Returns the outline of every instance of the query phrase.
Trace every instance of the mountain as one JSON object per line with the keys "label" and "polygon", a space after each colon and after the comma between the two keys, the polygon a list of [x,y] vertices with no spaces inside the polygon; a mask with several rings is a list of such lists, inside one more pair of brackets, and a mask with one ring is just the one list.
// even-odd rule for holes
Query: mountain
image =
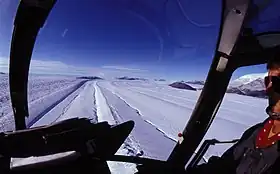
{"label": "mountain", "polygon": [[[264,79],[265,76],[267,76],[267,73],[257,73],[253,74],[248,74],[240,77],[234,80],[229,83],[229,86],[226,92],[229,93],[234,93],[236,94],[250,96],[263,98],[267,98],[265,90]],[[203,81],[196,80],[192,81],[185,81],[175,82],[169,85],[170,86],[175,88],[193,90],[200,90],[204,87],[202,86],[206,83]]]}
{"label": "mountain", "polygon": [[[240,84],[238,87],[236,82],[234,85],[229,86],[228,90],[227,88],[227,93],[235,93],[237,94],[250,96],[263,98],[267,98],[265,90],[264,80],[264,76],[266,75],[260,75],[259,78],[252,80],[252,79],[257,77],[258,76],[253,76],[247,75],[246,78],[240,78],[242,79],[238,81]],[[242,80],[244,80],[244,82],[242,85]]]}
{"label": "mountain", "polygon": [[169,85],[169,86],[180,89],[184,89],[196,91],[196,88],[194,88],[182,81],[180,82],[175,82]]}
{"label": "mountain", "polygon": [[103,78],[95,76],[80,76],[82,77],[77,77],[77,79],[81,79],[94,80],[103,80]]}
{"label": "mountain", "polygon": [[205,82],[200,80],[197,80],[193,81],[186,81],[186,83],[190,84],[203,85],[205,84]]}
{"label": "mountain", "polygon": [[238,87],[242,90],[244,90],[248,89],[246,90],[256,91],[260,91],[265,89],[264,79],[263,78],[259,78],[257,79],[252,81],[246,84],[241,85]]}
{"label": "mountain", "polygon": [[125,77],[119,77],[115,79],[122,80],[140,80],[147,81],[147,79],[142,78],[138,78],[123,76]]}
{"label": "mountain", "polygon": [[[257,73],[253,74],[248,74],[240,77],[234,80],[229,83],[229,86],[226,92],[229,93],[234,93],[236,94],[250,96],[263,98],[267,98],[265,90],[264,79],[265,76],[267,76],[267,73]],[[195,80],[193,81],[182,81],[173,83],[168,86],[170,86],[175,88],[193,90],[201,90],[203,87],[205,83],[204,81]]]}
{"label": "mountain", "polygon": [[257,73],[253,74],[248,74],[240,77],[230,82],[229,86],[232,87],[237,87],[241,85],[247,84],[255,80],[260,79],[258,78],[264,79],[265,76],[267,76],[267,73]]}

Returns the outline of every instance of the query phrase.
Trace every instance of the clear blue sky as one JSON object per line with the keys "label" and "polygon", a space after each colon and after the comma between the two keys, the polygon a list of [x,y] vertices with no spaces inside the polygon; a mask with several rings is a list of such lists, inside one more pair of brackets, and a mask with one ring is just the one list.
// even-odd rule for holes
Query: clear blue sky
{"label": "clear blue sky", "polygon": [[[212,58],[217,38],[220,16],[220,1],[203,1],[204,5],[200,5],[202,1],[183,1],[169,0],[164,9],[163,0],[142,0],[58,0],[48,19],[46,24],[40,32],[38,36],[33,55],[34,62],[33,66],[38,66],[40,70],[63,71],[86,73],[93,73],[116,75],[116,72],[134,73],[134,75],[141,75],[156,76],[169,79],[194,80],[204,80],[207,74]],[[5,68],[4,58],[8,58],[9,54],[10,42],[12,30],[12,25],[18,2],[17,0],[0,0],[0,58],[2,57],[2,66],[0,61],[0,70]],[[265,72],[265,67],[262,65],[247,68],[243,68],[235,73],[234,78],[244,74]],[[48,65],[53,67],[42,67]]]}

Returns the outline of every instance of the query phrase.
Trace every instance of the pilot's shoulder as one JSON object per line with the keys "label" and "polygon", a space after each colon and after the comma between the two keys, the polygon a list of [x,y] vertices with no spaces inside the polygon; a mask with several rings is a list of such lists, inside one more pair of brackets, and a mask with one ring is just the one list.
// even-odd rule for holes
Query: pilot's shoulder
{"label": "pilot's shoulder", "polygon": [[242,137],[242,139],[247,137],[251,135],[254,131],[263,126],[264,124],[267,120],[267,119],[262,122],[256,124],[250,127],[246,130],[245,131],[242,136],[241,139]]}

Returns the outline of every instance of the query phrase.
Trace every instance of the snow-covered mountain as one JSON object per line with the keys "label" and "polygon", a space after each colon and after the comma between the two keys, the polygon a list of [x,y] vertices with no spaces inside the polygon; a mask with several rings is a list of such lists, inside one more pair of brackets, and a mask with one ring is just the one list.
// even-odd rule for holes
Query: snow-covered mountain
{"label": "snow-covered mountain", "polygon": [[183,89],[192,90],[196,91],[196,88],[194,88],[186,83],[182,81],[180,82],[175,82],[169,85],[170,86],[174,88]]}
{"label": "snow-covered mountain", "polygon": [[265,76],[267,76],[267,73],[256,73],[252,74],[248,74],[240,77],[230,82],[229,86],[232,87],[237,87],[241,85],[247,84],[255,80],[260,79],[258,78],[264,79]]}
{"label": "snow-covered mountain", "polygon": [[[267,97],[265,92],[264,77],[267,76],[267,73],[257,73],[253,74],[248,74],[240,77],[230,82],[227,91],[227,93],[232,93],[249,96],[265,98]],[[196,80],[194,81],[179,81],[169,85],[170,86],[177,88],[184,89],[184,88],[189,89],[194,88],[197,90],[201,90],[203,87],[205,82]]]}
{"label": "snow-covered mountain", "polygon": [[77,77],[77,79],[81,79],[92,80],[105,80],[103,78],[96,76],[80,76],[82,77]]}
{"label": "snow-covered mountain", "polygon": [[233,93],[250,96],[257,97],[266,98],[265,88],[264,81],[264,77],[268,74],[266,73],[261,73],[257,74],[251,74],[245,75],[235,80],[230,83],[227,92],[229,93]]}
{"label": "snow-covered mountain", "polygon": [[206,83],[203,81],[199,80],[196,80],[192,81],[188,81],[185,83],[191,84],[204,85]]}
{"label": "snow-covered mountain", "polygon": [[259,78],[257,79],[252,81],[246,84],[240,85],[239,88],[243,90],[247,90],[245,89],[251,90],[260,91],[265,89],[264,79],[263,78]]}
{"label": "snow-covered mountain", "polygon": [[148,80],[144,78],[140,78],[130,77],[125,76],[123,77],[118,77],[115,79],[122,80],[139,80],[146,81]]}

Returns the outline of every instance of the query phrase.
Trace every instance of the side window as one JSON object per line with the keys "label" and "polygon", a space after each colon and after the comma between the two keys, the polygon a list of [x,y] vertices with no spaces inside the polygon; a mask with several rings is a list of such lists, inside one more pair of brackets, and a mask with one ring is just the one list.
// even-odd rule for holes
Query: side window
{"label": "side window", "polygon": [[[215,139],[222,141],[231,141],[240,138],[244,131],[250,127],[266,119],[267,117],[265,110],[267,106],[267,97],[265,92],[264,79],[267,74],[265,67],[265,65],[258,65],[256,66],[251,66],[238,69],[233,75],[222,103],[218,112],[213,122],[205,136],[203,140]],[[220,143],[210,147],[204,154],[205,159],[208,159],[212,156],[221,156],[226,150],[232,146],[235,142],[231,143]],[[202,140],[200,148],[203,142]]]}

